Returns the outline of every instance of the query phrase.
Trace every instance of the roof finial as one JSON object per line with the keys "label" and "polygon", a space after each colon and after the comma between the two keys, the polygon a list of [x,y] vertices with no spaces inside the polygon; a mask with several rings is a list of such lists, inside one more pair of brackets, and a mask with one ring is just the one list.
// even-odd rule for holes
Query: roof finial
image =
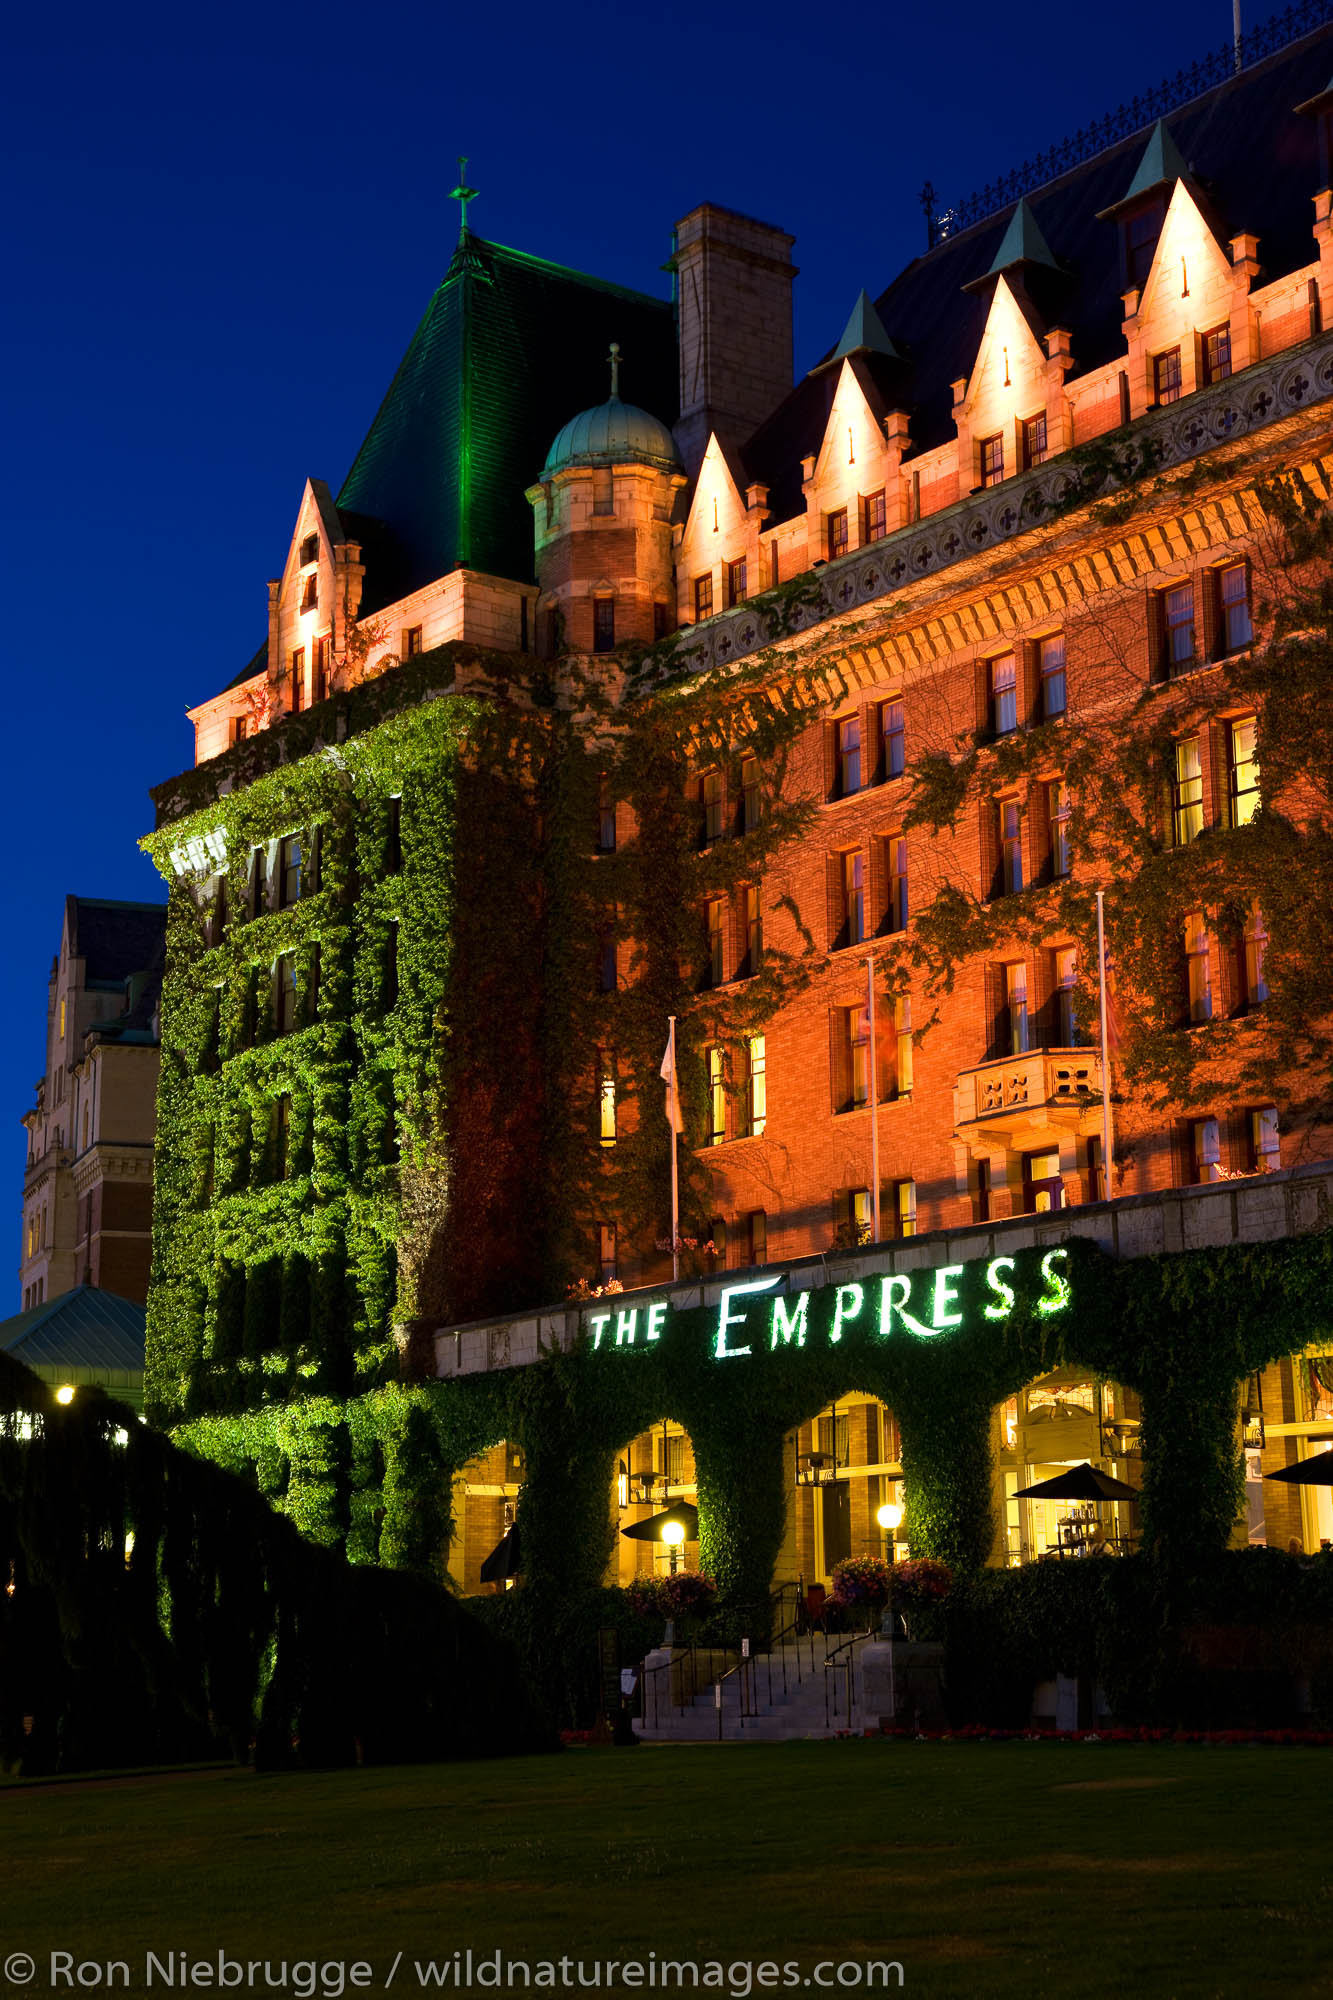
{"label": "roof finial", "polygon": [[451,192],[451,198],[460,201],[460,218],[459,243],[461,244],[469,233],[467,214],[468,203],[476,197],[478,191],[466,185],[466,168],[468,161],[468,156],[458,156],[459,164],[459,183]]}
{"label": "roof finial", "polygon": [[619,398],[620,347],[618,342],[611,341],[608,359],[611,367],[611,398],[614,400]]}

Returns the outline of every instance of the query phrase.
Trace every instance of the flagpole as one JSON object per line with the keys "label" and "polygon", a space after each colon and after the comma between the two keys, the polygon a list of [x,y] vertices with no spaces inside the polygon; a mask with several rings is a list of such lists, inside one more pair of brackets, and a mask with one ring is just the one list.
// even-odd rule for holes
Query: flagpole
{"label": "flagpole", "polygon": [[[671,1155],[671,1218],[673,1283],[679,1281],[679,1204],[678,1179],[678,1135],[672,1120],[670,1133]],[[669,1047],[672,1072],[672,1088],[676,1091],[675,1036],[676,1017],[672,1014],[669,1018]]]}
{"label": "flagpole", "polygon": [[1096,891],[1099,968],[1099,990],[1102,1090],[1102,1130],[1104,1198],[1111,1199],[1112,1136],[1109,1079],[1107,993],[1107,978],[1104,927],[1103,890]]}
{"label": "flagpole", "polygon": [[866,959],[868,991],[869,1082],[869,1101],[871,1120],[872,1209],[874,1241],[878,1243],[881,1239],[881,1215],[876,1047],[876,1019],[873,956]]}

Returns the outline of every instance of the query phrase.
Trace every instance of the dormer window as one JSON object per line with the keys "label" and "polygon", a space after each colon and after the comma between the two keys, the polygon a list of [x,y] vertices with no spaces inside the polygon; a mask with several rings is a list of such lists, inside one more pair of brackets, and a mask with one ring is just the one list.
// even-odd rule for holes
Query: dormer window
{"label": "dormer window", "polygon": [[1204,333],[1201,344],[1201,386],[1206,385],[1229,378],[1232,373],[1229,323]]}
{"label": "dormer window", "polygon": [[1126,280],[1127,287],[1142,291],[1151,269],[1165,217],[1165,204],[1160,198],[1125,221],[1122,225]]}
{"label": "dormer window", "polygon": [[1164,406],[1175,402],[1181,396],[1181,360],[1179,346],[1153,357],[1154,394],[1157,406]]}
{"label": "dormer window", "polygon": [[836,560],[848,552],[848,510],[844,508],[830,513],[827,517],[827,553],[829,561]]}
{"label": "dormer window", "polygon": [[302,612],[312,611],[317,608],[318,598],[318,573],[313,571],[304,578],[300,607]]}
{"label": "dormer window", "polygon": [[980,484],[983,489],[993,486],[1004,479],[1004,442],[1002,432],[981,439],[980,444]]}
{"label": "dormer window", "polygon": [[1043,411],[1024,420],[1022,427],[1022,452],[1024,469],[1031,469],[1044,463],[1047,456],[1047,414]]}
{"label": "dormer window", "polygon": [[304,537],[300,545],[299,558],[300,568],[305,569],[317,563],[319,554],[319,538],[317,532]]}
{"label": "dormer window", "polygon": [[730,607],[743,603],[747,595],[747,560],[743,557],[726,565],[726,584],[727,602]]}

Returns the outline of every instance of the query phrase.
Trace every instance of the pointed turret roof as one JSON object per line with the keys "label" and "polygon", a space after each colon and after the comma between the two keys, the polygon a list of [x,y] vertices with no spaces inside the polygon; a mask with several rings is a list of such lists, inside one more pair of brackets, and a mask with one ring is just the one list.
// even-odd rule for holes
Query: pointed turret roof
{"label": "pointed turret roof", "polygon": [[1022,263],[1039,264],[1055,269],[1059,267],[1034,217],[1026,199],[1021,199],[1015,209],[987,275],[995,275]]}
{"label": "pointed turret roof", "polygon": [[1190,180],[1189,169],[1164,120],[1159,119],[1153,129],[1129,186],[1116,202],[1100,213],[1100,218],[1112,218],[1126,205],[1157,188],[1181,179]]}
{"label": "pointed turret roof", "polygon": [[828,365],[859,353],[874,353],[893,359],[902,358],[866,291],[862,288],[838,344],[823,365]]}

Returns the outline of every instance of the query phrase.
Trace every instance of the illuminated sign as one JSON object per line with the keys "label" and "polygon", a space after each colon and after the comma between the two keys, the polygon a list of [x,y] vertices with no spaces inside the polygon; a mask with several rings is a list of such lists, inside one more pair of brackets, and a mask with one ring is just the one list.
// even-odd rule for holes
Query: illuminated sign
{"label": "illuminated sign", "polygon": [[[1004,1323],[1017,1308],[1014,1256],[999,1256],[984,1266],[957,1264],[780,1293],[783,1273],[723,1287],[711,1341],[714,1359],[737,1359],[785,1348],[840,1344],[846,1338],[874,1342],[903,1336],[927,1341],[961,1330],[970,1322]],[[670,1336],[672,1321],[686,1309],[658,1299],[645,1305],[628,1305],[585,1314],[583,1326],[594,1348],[644,1348]],[[1067,1248],[1048,1250],[1039,1261],[1041,1290],[1032,1307],[1038,1315],[1049,1316],[1066,1311],[1071,1303]],[[968,1276],[982,1275],[979,1296],[974,1298]]]}

